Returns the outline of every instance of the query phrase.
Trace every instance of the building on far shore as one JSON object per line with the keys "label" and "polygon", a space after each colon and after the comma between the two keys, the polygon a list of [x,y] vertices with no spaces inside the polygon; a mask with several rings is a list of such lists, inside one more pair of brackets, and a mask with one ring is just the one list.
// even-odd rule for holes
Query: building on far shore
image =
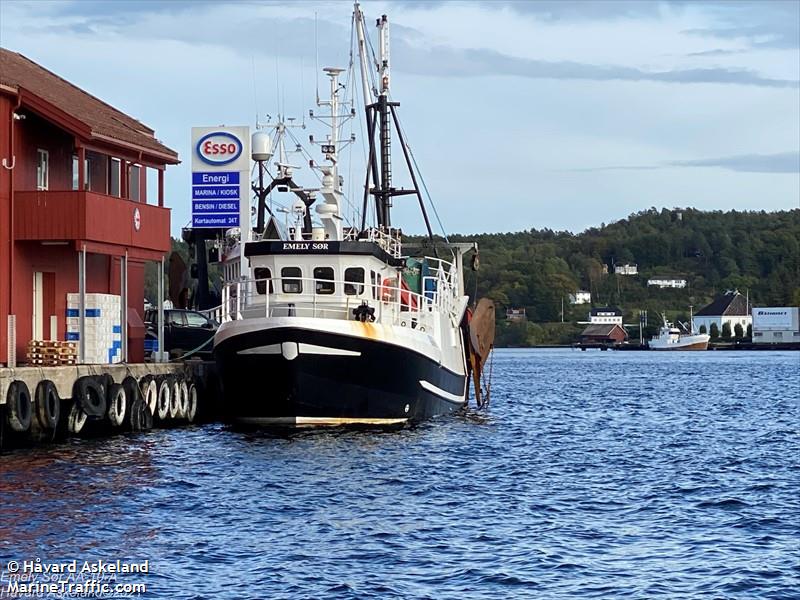
{"label": "building on far shore", "polygon": [[753,326],[752,341],[756,344],[800,344],[800,307],[762,307],[752,309],[752,322]]}
{"label": "building on far shore", "polygon": [[752,322],[752,316],[750,312],[747,299],[736,290],[729,290],[714,299],[711,303],[694,314],[694,328],[701,333],[711,333],[711,328],[714,324],[721,336],[725,324],[729,325],[731,333],[734,336],[736,324],[741,325],[744,334]]}
{"label": "building on far shore", "polygon": [[629,276],[638,275],[638,264],[627,264],[627,263],[623,265],[615,265],[614,270],[615,274],[618,275]]}
{"label": "building on far shore", "polygon": [[589,291],[579,290],[573,294],[569,294],[569,299],[570,303],[574,305],[587,304],[591,303],[591,294]]}
{"label": "building on far shore", "polygon": [[589,324],[614,324],[622,326],[623,313],[618,307],[596,307],[591,309],[589,319]]}
{"label": "building on far shore", "polygon": [[526,314],[526,308],[520,308],[516,309],[514,308],[510,308],[506,310],[506,319],[511,321],[518,322],[523,321],[527,319]]}
{"label": "building on far shore", "polygon": [[687,279],[671,276],[660,276],[648,279],[647,284],[648,287],[669,288],[674,288],[678,289],[687,287]]}
{"label": "building on far shore", "polygon": [[589,324],[582,332],[580,336],[581,344],[598,344],[615,345],[623,343],[628,337],[627,332],[621,324]]}

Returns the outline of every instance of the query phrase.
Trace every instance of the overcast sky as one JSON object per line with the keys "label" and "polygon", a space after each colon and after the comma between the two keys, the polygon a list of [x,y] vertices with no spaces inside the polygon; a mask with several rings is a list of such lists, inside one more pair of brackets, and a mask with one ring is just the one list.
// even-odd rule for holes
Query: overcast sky
{"label": "overcast sky", "polygon": [[[447,232],[511,231],[545,227],[578,231],[650,207],[693,206],[704,209],[790,209],[800,205],[800,1],[644,2],[603,0],[516,2],[491,1],[364,2],[371,36],[375,17],[388,13],[392,27],[392,89],[404,127]],[[61,2],[2,0],[0,4],[0,45],[23,54],[155,129],[160,140],[180,153],[183,164],[167,171],[167,202],[173,209],[173,233],[188,222],[190,210],[190,127],[206,125],[254,125],[256,115],[276,114],[279,109],[298,118],[314,107],[316,22],[319,66],[348,66],[352,5],[348,2],[301,2],[79,1]],[[395,223],[414,233],[423,230],[412,198],[396,199]],[[361,140],[353,147],[354,165],[343,173],[358,203],[363,179]],[[311,185],[307,168],[297,178]],[[358,120],[352,130],[361,138]]]}

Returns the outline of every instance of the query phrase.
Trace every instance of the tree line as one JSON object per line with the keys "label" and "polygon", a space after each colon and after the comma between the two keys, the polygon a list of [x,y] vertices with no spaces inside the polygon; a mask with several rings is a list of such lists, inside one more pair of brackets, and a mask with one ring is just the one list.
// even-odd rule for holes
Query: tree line
{"label": "tree line", "polygon": [[[671,320],[688,321],[690,304],[697,310],[730,288],[747,294],[755,306],[800,306],[800,209],[776,212],[756,211],[702,211],[690,208],[664,209],[649,208],[621,220],[577,233],[546,229],[507,233],[450,236],[450,241],[477,241],[480,251],[480,270],[469,274],[467,288],[472,296],[492,298],[498,307],[499,342],[520,345],[573,341],[581,328],[574,322],[587,319],[590,305],[570,305],[569,296],[579,289],[591,292],[593,306],[617,306],[623,310],[625,323],[638,323],[640,311],[648,311],[649,333],[659,325],[661,312]],[[656,276],[670,276],[686,280],[687,286],[682,289],[647,287],[647,280]],[[523,327],[505,320],[506,308],[525,309],[528,323]],[[632,276],[614,275],[615,265],[637,264],[639,274]]]}

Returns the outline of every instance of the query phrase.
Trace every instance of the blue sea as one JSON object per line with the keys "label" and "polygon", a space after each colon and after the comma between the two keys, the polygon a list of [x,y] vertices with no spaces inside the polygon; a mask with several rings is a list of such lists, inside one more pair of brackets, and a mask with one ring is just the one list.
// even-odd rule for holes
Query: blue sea
{"label": "blue sea", "polygon": [[[116,581],[146,584],[146,598],[460,598],[800,598],[800,353],[760,352],[651,353],[556,350],[498,350],[493,358],[491,403],[488,410],[439,419],[395,432],[326,430],[289,433],[244,433],[216,424],[60,444],[0,454],[0,587],[7,585],[9,561],[148,561],[148,573],[118,575]],[[270,385],[267,377],[253,388]]]}

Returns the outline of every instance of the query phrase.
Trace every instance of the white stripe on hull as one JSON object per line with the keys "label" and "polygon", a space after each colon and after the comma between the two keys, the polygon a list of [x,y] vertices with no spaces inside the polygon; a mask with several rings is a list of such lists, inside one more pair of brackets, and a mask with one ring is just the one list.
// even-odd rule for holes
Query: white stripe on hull
{"label": "white stripe on hull", "polygon": [[456,403],[464,403],[464,395],[459,396],[446,391],[425,380],[419,380],[420,386],[424,389],[448,401]]}

